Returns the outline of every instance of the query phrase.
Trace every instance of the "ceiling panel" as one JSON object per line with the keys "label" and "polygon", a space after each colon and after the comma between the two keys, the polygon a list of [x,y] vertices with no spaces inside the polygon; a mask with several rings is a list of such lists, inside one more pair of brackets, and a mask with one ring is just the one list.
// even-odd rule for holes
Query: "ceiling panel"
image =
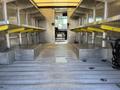
{"label": "ceiling panel", "polygon": [[37,5],[39,7],[63,7],[72,6],[70,7],[77,6],[79,4],[80,0],[33,0]]}
{"label": "ceiling panel", "polygon": [[46,4],[36,4],[39,6],[76,6],[78,4],[74,3],[69,3],[71,4],[65,3],[56,3],[58,4],[54,3],[49,3],[51,4],[44,3]]}
{"label": "ceiling panel", "polygon": [[47,2],[45,3],[50,2],[79,2],[81,0],[34,0],[36,3],[41,2]]}

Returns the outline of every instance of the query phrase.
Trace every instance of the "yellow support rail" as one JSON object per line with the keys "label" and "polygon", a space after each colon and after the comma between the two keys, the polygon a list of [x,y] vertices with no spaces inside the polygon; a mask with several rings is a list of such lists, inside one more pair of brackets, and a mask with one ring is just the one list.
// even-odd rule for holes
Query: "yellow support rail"
{"label": "yellow support rail", "polygon": [[79,32],[94,32],[91,30],[89,30],[82,28],[78,29],[74,29],[70,31]]}
{"label": "yellow support rail", "polygon": [[104,30],[96,28],[89,27],[86,29],[91,31],[98,32],[102,32],[100,33],[106,32]]}
{"label": "yellow support rail", "polygon": [[82,31],[89,32],[94,32],[92,30],[82,29],[81,28]]}
{"label": "yellow support rail", "polygon": [[12,24],[2,24],[4,25],[0,25],[0,31],[7,31],[7,33],[14,33],[27,32],[40,32],[44,31],[44,29],[36,27],[28,26],[20,26]]}
{"label": "yellow support rail", "polygon": [[3,25],[1,26],[0,27],[0,31],[3,31],[8,30],[9,26],[7,25]]}
{"label": "yellow support rail", "polygon": [[35,31],[32,29],[28,29],[26,30],[20,32],[22,33],[31,32]]}
{"label": "yellow support rail", "polygon": [[81,29],[76,29],[73,31],[78,32],[82,32]]}
{"label": "yellow support rail", "polygon": [[35,32],[39,32],[43,30],[35,30]]}
{"label": "yellow support rail", "polygon": [[25,30],[25,28],[16,28],[18,29],[13,29],[8,31],[8,33],[17,33]]}
{"label": "yellow support rail", "polygon": [[101,28],[106,30],[116,32],[120,32],[120,28],[110,26],[106,25],[101,25]]}

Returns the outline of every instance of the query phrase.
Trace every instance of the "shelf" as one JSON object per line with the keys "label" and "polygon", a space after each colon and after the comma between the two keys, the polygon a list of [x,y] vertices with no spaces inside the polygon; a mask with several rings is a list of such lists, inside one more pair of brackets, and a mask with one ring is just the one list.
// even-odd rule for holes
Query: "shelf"
{"label": "shelf", "polygon": [[21,33],[26,32],[41,32],[46,30],[43,28],[33,26],[23,25],[7,24],[1,24],[0,27],[0,31],[6,31],[8,33],[18,33],[23,32]]}
{"label": "shelf", "polygon": [[[44,20],[42,19],[45,19],[44,15],[42,14],[37,6],[33,1],[34,0],[14,0],[18,3],[17,4],[20,8],[20,9],[25,11],[31,14],[32,15],[34,15],[34,17]],[[32,11],[32,12],[31,13],[31,11]]]}
{"label": "shelf", "polygon": [[77,19],[81,16],[85,16],[87,12],[88,12],[92,10],[93,10],[93,8],[97,5],[101,3],[100,1],[94,0],[90,1],[92,0],[80,0],[80,3],[79,4],[73,12],[71,16],[70,17],[70,18]]}
{"label": "shelf", "polygon": [[[75,28],[71,29],[71,31],[76,31],[74,32],[79,31],[76,29],[84,29],[88,30],[88,26],[90,28],[94,28],[93,32],[94,31],[99,32],[108,31],[116,32],[120,32],[120,27],[119,29],[120,25],[120,22],[119,24],[120,20],[120,15],[116,15],[116,16],[111,17],[105,20],[103,20],[91,23],[88,24],[83,26],[79,26]],[[101,31],[101,30],[102,30],[103,31]]]}
{"label": "shelf", "polygon": [[[24,22],[20,19],[25,18],[24,21],[25,22],[28,24],[29,21],[28,20],[33,18],[37,20],[37,21],[44,20],[45,20],[45,18],[42,13],[41,13],[39,8],[34,4],[32,0],[6,0],[6,5],[2,4],[2,7],[6,7],[6,11],[7,15],[5,16],[4,17],[4,12],[3,14],[2,12],[3,16],[1,19],[4,21],[0,21],[0,27],[1,25],[12,24],[13,27],[13,24],[19,23],[19,25],[21,21]],[[14,11],[9,11],[9,7],[10,9],[11,10],[16,10],[13,14],[13,12]],[[21,13],[24,13],[24,17],[21,17]],[[12,20],[11,20],[10,17],[14,17],[16,18]],[[31,26],[27,26],[28,27],[30,27],[31,29]],[[35,27],[33,27],[33,25],[32,28],[33,28],[37,28]],[[12,13],[12,16],[11,15],[10,13]],[[5,17],[7,18],[2,18]],[[43,28],[38,28],[41,29]],[[2,9],[3,11],[3,8]]]}

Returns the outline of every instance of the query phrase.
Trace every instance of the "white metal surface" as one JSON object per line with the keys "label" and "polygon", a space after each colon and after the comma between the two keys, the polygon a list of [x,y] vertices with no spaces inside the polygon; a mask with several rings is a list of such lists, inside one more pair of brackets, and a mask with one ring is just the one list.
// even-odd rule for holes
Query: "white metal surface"
{"label": "white metal surface", "polygon": [[2,1],[3,5],[3,13],[4,19],[6,23],[8,22],[7,9],[7,4],[6,0],[4,0]]}
{"label": "white metal surface", "polygon": [[10,38],[8,33],[7,32],[6,37],[7,48],[10,48]]}
{"label": "white metal surface", "polygon": [[23,34],[19,33],[19,44],[22,45],[22,35]]}
{"label": "white metal surface", "polygon": [[94,44],[95,40],[95,32],[92,32],[92,44]]}

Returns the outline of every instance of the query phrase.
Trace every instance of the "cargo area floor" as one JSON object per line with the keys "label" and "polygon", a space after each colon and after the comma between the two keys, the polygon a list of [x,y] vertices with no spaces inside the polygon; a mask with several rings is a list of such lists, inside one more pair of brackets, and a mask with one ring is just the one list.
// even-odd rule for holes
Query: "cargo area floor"
{"label": "cargo area floor", "polygon": [[72,46],[68,44],[64,45],[56,44],[58,45],[52,44],[45,44],[39,56],[36,60],[32,61],[15,61],[13,64],[9,65],[0,65],[0,90],[120,90],[120,71],[112,68],[112,66],[110,62],[109,61],[101,60],[98,58],[89,58],[85,60],[78,60],[74,52],[72,51],[71,47]]}

